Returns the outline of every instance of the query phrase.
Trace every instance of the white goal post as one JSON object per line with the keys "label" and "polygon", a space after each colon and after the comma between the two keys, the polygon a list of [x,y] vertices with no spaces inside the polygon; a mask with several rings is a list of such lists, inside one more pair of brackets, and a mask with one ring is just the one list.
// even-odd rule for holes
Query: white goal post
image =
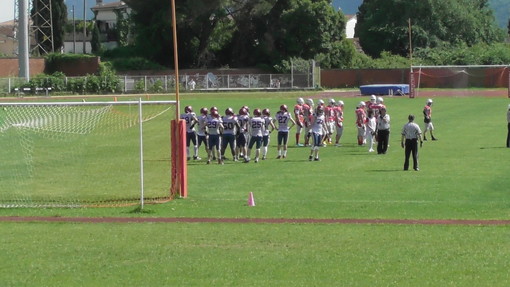
{"label": "white goal post", "polygon": [[59,207],[112,206],[138,204],[143,208],[144,204],[167,201],[176,195],[175,188],[179,182],[178,175],[183,172],[176,164],[179,151],[175,151],[181,136],[178,132],[179,123],[176,124],[176,101],[144,101],[140,99],[131,101],[61,102],[0,102],[0,155],[2,159],[0,166],[0,207]]}
{"label": "white goal post", "polygon": [[[457,65],[431,66],[421,65],[419,66],[411,66],[409,79],[410,85],[410,97],[417,97],[420,93],[420,89],[425,88],[444,89],[454,91],[458,94],[469,95],[468,89],[506,89],[506,95],[510,98],[510,65]],[[476,92],[471,93],[476,95]]]}

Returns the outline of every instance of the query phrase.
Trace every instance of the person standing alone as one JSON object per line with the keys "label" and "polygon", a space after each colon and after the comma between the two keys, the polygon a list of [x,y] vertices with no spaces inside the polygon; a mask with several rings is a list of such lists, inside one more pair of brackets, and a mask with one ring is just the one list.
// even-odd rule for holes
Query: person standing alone
{"label": "person standing alone", "polygon": [[401,144],[402,148],[405,148],[405,155],[404,170],[408,170],[409,166],[409,158],[412,153],[413,159],[413,168],[415,171],[419,171],[418,154],[418,141],[420,141],[420,147],[423,143],[421,136],[422,133],[420,128],[414,121],[414,115],[408,115],[408,123],[403,126],[402,131]]}
{"label": "person standing alone", "polygon": [[428,99],[426,103],[426,105],[423,110],[424,120],[425,126],[424,130],[423,139],[425,141],[427,141],[426,136],[427,131],[430,131],[430,136],[433,141],[437,140],[437,138],[435,138],[433,134],[434,126],[432,122],[432,109],[431,107],[433,102],[432,99]]}

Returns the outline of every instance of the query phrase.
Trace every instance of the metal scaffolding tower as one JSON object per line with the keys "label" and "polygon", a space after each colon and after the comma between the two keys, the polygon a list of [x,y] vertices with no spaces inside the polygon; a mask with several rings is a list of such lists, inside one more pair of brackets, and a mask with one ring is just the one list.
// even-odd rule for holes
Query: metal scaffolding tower
{"label": "metal scaffolding tower", "polygon": [[36,43],[32,47],[31,51],[33,55],[42,55],[54,52],[53,22],[51,0],[33,0],[32,5],[31,14],[31,34],[34,34],[33,39],[36,39]]}

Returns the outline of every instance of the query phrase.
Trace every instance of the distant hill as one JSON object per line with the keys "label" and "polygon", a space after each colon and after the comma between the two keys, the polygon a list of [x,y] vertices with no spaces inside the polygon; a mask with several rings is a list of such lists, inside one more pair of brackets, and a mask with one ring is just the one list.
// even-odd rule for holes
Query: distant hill
{"label": "distant hill", "polygon": [[[510,0],[489,0],[489,5],[492,9],[498,26],[506,30],[510,16]],[[358,13],[358,8],[363,2],[363,0],[333,0],[333,6],[338,9],[342,9],[343,13],[349,15]]]}

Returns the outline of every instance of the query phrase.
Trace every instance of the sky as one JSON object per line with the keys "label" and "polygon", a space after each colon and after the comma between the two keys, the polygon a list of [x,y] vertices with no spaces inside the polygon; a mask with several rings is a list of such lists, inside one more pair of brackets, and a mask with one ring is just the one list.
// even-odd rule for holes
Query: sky
{"label": "sky", "polygon": [[15,19],[14,18],[14,0],[0,0],[0,23],[3,22],[7,21]]}

